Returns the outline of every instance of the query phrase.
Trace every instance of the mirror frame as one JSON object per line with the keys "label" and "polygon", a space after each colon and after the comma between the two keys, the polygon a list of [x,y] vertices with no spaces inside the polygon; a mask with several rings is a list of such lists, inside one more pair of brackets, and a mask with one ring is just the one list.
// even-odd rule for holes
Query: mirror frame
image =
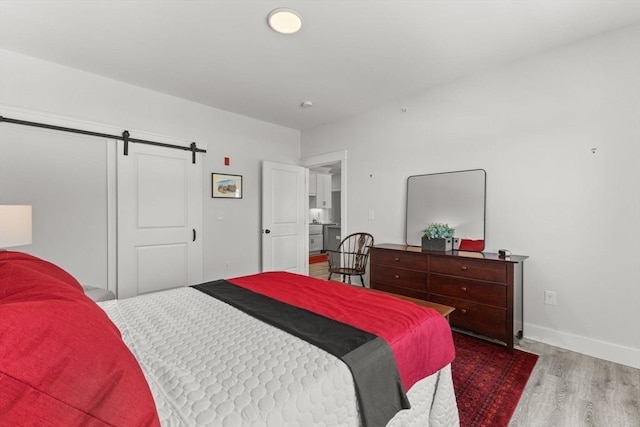
{"label": "mirror frame", "polygon": [[[409,217],[410,209],[415,209],[416,207],[412,205],[412,200],[410,200],[411,188],[411,179],[419,178],[436,177],[440,178],[445,175],[472,173],[482,172],[482,185],[478,183],[477,190],[481,187],[482,195],[482,236],[473,236],[474,239],[482,239],[482,249],[477,250],[480,252],[484,251],[486,239],[486,178],[487,174],[484,169],[471,169],[469,170],[465,170],[416,175],[409,176],[407,179],[406,210],[405,215],[405,244],[412,246],[421,246],[419,242],[417,245],[414,241],[409,242],[409,227],[413,231],[415,227],[415,224],[409,224]],[[446,219],[435,219],[430,222],[447,222]],[[425,227],[429,224],[422,224],[421,227]],[[476,214],[476,219],[480,214]],[[463,237],[459,236],[455,235],[455,237]],[[472,237],[468,236],[471,240]],[[424,197],[429,197],[425,195]]]}

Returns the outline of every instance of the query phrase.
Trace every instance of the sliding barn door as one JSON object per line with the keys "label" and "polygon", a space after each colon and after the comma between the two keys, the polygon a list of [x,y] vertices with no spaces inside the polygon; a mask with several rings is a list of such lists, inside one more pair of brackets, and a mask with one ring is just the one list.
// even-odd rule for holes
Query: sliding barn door
{"label": "sliding barn door", "polygon": [[119,140],[117,161],[118,227],[118,298],[126,298],[141,294],[199,283],[202,279],[202,159],[198,154],[197,163],[193,165],[191,152],[181,150],[141,144],[129,144],[129,156],[123,156],[123,143]]}

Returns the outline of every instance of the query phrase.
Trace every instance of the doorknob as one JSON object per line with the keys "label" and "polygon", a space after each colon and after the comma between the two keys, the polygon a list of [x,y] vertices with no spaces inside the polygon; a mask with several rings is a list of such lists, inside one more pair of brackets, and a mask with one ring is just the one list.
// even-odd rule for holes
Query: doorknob
{"label": "doorknob", "polygon": [[265,235],[266,234],[269,234],[271,231],[268,229],[264,230]]}

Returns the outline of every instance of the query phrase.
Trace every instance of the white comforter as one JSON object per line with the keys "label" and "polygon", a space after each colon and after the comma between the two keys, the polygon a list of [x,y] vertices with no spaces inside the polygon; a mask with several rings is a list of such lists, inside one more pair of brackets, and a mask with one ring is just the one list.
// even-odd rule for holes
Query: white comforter
{"label": "white comforter", "polygon": [[[349,369],[342,361],[310,344],[276,328],[266,324],[220,301],[192,288],[181,288],[122,300],[115,300],[99,303],[122,332],[123,338],[137,358],[150,385],[163,426],[313,426],[359,426],[359,420],[353,382]],[[399,412],[389,423],[389,427],[455,426],[459,424],[450,370],[449,365],[439,372],[415,384],[408,393],[413,409]]]}

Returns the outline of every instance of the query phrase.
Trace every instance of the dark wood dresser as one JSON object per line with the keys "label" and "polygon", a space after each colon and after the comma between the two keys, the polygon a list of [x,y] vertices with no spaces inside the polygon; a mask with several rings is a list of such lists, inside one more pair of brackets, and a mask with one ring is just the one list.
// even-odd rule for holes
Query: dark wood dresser
{"label": "dark wood dresser", "polygon": [[449,316],[452,327],[470,331],[506,344],[508,351],[513,352],[514,336],[522,338],[522,265],[527,256],[515,256],[501,257],[497,254],[459,251],[438,252],[434,251],[423,251],[420,247],[392,244],[383,244],[372,247],[370,257],[370,282],[371,288],[451,306],[457,309]]}

